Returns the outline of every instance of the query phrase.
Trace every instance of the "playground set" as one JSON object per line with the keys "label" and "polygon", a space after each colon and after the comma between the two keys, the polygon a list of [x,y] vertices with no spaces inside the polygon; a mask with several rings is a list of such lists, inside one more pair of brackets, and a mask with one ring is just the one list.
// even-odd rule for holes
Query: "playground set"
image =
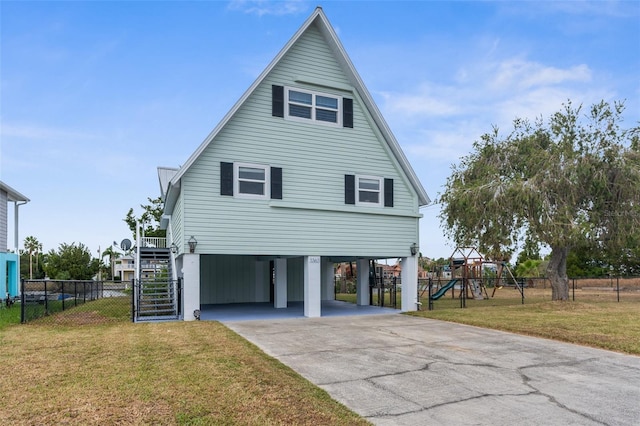
{"label": "playground set", "polygon": [[[451,290],[452,298],[455,298],[455,290],[459,290],[458,298],[460,299],[461,307],[466,307],[466,299],[486,300],[495,296],[497,290],[501,289],[505,285],[513,283],[521,295],[524,304],[524,292],[522,286],[512,273],[505,261],[486,260],[474,247],[458,247],[450,257],[450,265],[451,276],[449,281],[433,292],[433,282],[430,278],[427,285],[422,286],[420,297],[427,291],[429,298],[429,307],[430,311],[434,300],[438,300]],[[490,297],[487,290],[487,282],[493,283],[493,289]],[[487,277],[485,269],[495,270],[495,276]]]}

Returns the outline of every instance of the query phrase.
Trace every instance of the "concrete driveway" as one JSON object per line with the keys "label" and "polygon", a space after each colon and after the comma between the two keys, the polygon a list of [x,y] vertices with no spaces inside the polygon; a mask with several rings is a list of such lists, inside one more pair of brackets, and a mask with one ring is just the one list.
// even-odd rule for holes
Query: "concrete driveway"
{"label": "concrete driveway", "polygon": [[548,340],[397,314],[379,316],[335,317],[233,322],[224,322],[227,326],[328,392],[334,398],[377,425],[615,425],[640,425],[640,357],[626,355]]}

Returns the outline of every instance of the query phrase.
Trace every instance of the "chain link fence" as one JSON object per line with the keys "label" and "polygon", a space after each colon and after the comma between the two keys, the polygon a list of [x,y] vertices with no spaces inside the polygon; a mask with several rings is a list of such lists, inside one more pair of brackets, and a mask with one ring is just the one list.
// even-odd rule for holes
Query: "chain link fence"
{"label": "chain link fence", "polygon": [[61,315],[53,315],[66,311],[73,311],[74,315],[77,314],[74,322],[95,322],[113,319],[130,318],[131,314],[131,294],[130,283],[124,282],[82,281],[74,280],[21,280],[21,294],[18,300],[21,311],[21,323],[26,323],[38,319],[43,321],[60,323],[70,319],[73,315],[69,314]]}
{"label": "chain link fence", "polygon": [[[507,305],[511,304],[534,303],[552,300],[552,290],[549,278],[539,278],[519,278],[506,280],[502,279],[498,285],[497,278],[483,278],[481,287],[477,287],[475,292],[471,287],[466,293],[464,303],[460,301],[462,294],[462,286],[460,280],[447,287],[454,280],[447,278],[419,280],[419,298],[422,304],[422,309],[433,308],[448,308],[466,306]],[[569,299],[578,302],[640,302],[640,277],[583,277],[569,278]],[[429,298],[429,294],[437,296],[437,299]]]}

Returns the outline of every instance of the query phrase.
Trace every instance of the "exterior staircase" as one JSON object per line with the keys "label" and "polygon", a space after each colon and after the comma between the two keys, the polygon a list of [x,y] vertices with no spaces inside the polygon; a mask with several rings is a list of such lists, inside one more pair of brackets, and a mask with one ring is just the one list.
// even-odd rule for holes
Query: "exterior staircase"
{"label": "exterior staircase", "polygon": [[134,299],[133,303],[134,309],[134,322],[176,320],[180,318],[180,300],[181,284],[180,280],[172,280],[173,275],[170,249],[163,247],[148,247],[143,243],[139,248],[139,276],[134,285]]}

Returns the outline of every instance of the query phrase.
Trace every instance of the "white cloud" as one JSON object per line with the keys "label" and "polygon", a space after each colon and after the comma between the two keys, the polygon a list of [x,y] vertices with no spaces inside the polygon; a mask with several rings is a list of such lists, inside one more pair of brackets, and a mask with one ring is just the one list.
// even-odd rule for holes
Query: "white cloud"
{"label": "white cloud", "polygon": [[307,3],[302,0],[270,1],[269,0],[232,0],[227,7],[231,10],[238,10],[248,14],[255,14],[259,16],[268,15],[275,15],[279,16],[284,15],[298,14],[307,11]]}
{"label": "white cloud", "polygon": [[495,60],[471,60],[453,68],[451,82],[441,84],[431,81],[421,81],[414,90],[377,92],[381,102],[381,109],[389,121],[401,126],[416,126],[423,129],[457,133],[462,131],[468,136],[465,126],[474,123],[473,130],[479,130],[479,124],[484,123],[483,133],[490,130],[492,123],[501,126],[509,125],[515,117],[534,119],[557,111],[569,98],[577,104],[590,104],[601,99],[609,99],[613,94],[603,87],[595,84],[592,70],[585,64],[578,64],[564,68],[548,65],[518,57]]}
{"label": "white cloud", "polygon": [[46,127],[24,124],[12,124],[2,123],[1,126],[0,132],[3,138],[8,138],[12,137],[25,139],[29,140],[56,141],[83,140],[96,138],[96,136],[89,133],[79,132],[74,130]]}
{"label": "white cloud", "polygon": [[459,109],[456,105],[450,102],[450,89],[445,86],[426,85],[414,92],[406,93],[380,92],[379,94],[384,100],[387,108],[392,112],[414,115],[438,116],[455,114]]}
{"label": "white cloud", "polygon": [[510,90],[514,89],[525,90],[534,87],[550,85],[556,85],[571,82],[581,82],[585,83],[591,81],[592,75],[591,71],[587,65],[582,64],[563,69],[549,66],[545,66],[539,63],[517,59],[509,59],[492,66],[495,77],[489,82],[491,87],[498,90]]}

